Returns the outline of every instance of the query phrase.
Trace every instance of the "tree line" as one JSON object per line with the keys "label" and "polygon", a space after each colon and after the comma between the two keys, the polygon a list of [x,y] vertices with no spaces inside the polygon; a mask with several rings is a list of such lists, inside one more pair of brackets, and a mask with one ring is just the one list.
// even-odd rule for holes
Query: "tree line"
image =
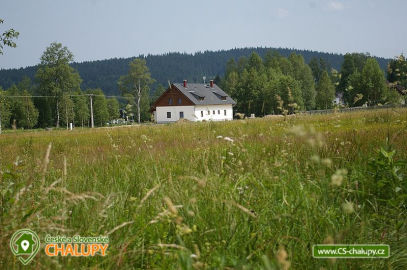
{"label": "tree line", "polygon": [[[241,57],[236,61],[232,58],[227,62],[225,76],[216,80],[228,94],[237,101],[236,111],[249,115],[253,113],[257,115],[276,114],[288,114],[306,110],[323,109],[330,109],[335,106],[334,101],[336,96],[342,102],[338,105],[350,107],[365,105],[394,104],[405,102],[405,93],[398,91],[387,83],[385,75],[376,59],[366,54],[353,53],[344,55],[344,60],[339,71],[333,68],[322,58],[312,58],[308,65],[301,54],[292,53],[287,57],[282,56],[276,51],[269,51],[263,58],[254,51],[249,57]],[[405,85],[407,73],[403,68],[407,65],[404,56],[391,60],[388,66],[387,78],[389,82],[394,82]]]}
{"label": "tree line", "polygon": [[[344,55],[306,50],[300,50],[284,48],[274,48],[259,47],[257,48],[239,48],[227,50],[198,52],[194,54],[180,53],[167,53],[160,55],[143,55],[137,58],[145,59],[148,67],[155,82],[152,86],[152,93],[156,90],[159,84],[166,85],[169,79],[172,82],[182,82],[185,78],[190,82],[202,83],[202,76],[211,77],[224,76],[227,61],[232,58],[236,61],[241,57],[249,57],[252,52],[256,52],[262,59],[271,50],[278,52],[281,56],[288,57],[292,53],[303,55],[305,63],[310,63],[312,58],[322,59],[334,69],[339,70],[344,60]],[[106,95],[120,95],[120,90],[117,82],[119,78],[127,73],[129,64],[137,57],[130,58],[118,58],[94,61],[87,61],[79,63],[75,62],[69,63],[73,68],[78,71],[82,78],[81,85],[81,89],[88,89],[101,88]],[[34,81],[38,66],[15,69],[0,70],[0,83],[4,88],[8,88],[13,84],[17,84],[25,75]],[[376,58],[382,70],[386,70],[389,59],[380,58]]]}
{"label": "tree line", "polygon": [[59,43],[52,43],[45,51],[41,57],[41,62],[35,75],[35,80],[33,83],[28,77],[24,77],[19,83],[13,85],[4,91],[0,86],[0,114],[2,125],[6,127],[20,128],[49,127],[57,127],[64,126],[68,127],[69,123],[73,123],[76,126],[90,126],[90,107],[93,109],[94,122],[96,126],[104,126],[107,122],[120,117],[119,110],[120,104],[116,98],[107,98],[101,89],[89,89],[83,90],[80,88],[81,80],[79,73],[69,65],[73,60],[73,54]]}

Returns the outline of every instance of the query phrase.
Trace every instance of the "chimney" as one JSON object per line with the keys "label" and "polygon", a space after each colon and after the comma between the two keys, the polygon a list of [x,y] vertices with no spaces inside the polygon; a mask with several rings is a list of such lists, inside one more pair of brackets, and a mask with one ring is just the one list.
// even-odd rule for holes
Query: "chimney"
{"label": "chimney", "polygon": [[214,85],[214,81],[212,80],[210,80],[210,86],[212,89]]}
{"label": "chimney", "polygon": [[187,80],[184,80],[183,83],[184,88],[187,88]]}

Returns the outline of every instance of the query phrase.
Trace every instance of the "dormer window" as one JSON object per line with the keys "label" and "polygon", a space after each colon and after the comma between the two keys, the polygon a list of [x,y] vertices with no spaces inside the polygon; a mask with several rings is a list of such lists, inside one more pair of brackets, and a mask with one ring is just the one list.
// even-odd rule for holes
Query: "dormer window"
{"label": "dormer window", "polygon": [[215,91],[212,92],[220,99],[226,101],[227,96],[221,93],[219,93]]}

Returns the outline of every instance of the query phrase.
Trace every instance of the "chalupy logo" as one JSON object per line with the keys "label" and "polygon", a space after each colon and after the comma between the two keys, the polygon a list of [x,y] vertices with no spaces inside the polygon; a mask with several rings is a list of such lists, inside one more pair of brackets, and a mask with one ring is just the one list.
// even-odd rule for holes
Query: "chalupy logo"
{"label": "chalupy logo", "polygon": [[33,231],[29,229],[20,229],[14,233],[10,241],[10,248],[13,254],[18,257],[19,260],[26,266],[35,256],[38,252],[40,248],[40,240],[37,234]]}

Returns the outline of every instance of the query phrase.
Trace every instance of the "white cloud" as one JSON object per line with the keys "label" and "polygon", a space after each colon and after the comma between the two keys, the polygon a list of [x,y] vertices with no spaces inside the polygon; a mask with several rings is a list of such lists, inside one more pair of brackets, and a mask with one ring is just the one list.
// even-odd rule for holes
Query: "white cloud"
{"label": "white cloud", "polygon": [[344,6],[342,2],[334,1],[330,1],[328,4],[329,9],[334,10],[335,10],[339,11],[344,9]]}
{"label": "white cloud", "polygon": [[280,18],[284,18],[288,16],[289,15],[289,11],[283,8],[278,8],[277,11],[277,17]]}

